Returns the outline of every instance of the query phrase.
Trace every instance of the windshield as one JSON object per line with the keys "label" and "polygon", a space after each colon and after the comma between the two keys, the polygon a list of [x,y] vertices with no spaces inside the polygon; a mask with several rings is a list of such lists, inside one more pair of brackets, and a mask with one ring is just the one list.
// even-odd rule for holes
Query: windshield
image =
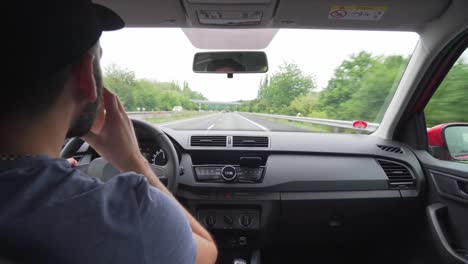
{"label": "windshield", "polygon": [[127,28],[119,31],[104,33],[101,39],[103,51],[102,65],[104,69],[105,84],[118,95],[131,116],[174,129],[203,130],[245,130],[358,133],[370,133],[377,128],[393,95],[418,39],[418,34],[407,32],[343,31],[335,30],[280,29],[266,48],[262,50],[267,54],[269,69],[267,73],[234,74],[233,78],[227,78],[227,74],[211,73],[193,73],[192,66],[195,53],[206,51],[195,48],[181,29]]}

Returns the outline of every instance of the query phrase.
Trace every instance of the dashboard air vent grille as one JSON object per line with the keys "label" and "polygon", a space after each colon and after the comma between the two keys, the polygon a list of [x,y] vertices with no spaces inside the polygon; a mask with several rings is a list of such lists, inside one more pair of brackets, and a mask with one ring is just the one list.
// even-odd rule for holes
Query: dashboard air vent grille
{"label": "dashboard air vent grille", "polygon": [[244,136],[243,136],[234,136],[233,139],[233,147],[265,147],[265,148],[269,146],[269,138],[267,137]]}
{"label": "dashboard air vent grille", "polygon": [[395,153],[402,154],[403,152],[401,148],[399,147],[388,146],[382,145],[377,145],[378,147],[384,151]]}
{"label": "dashboard air vent grille", "polygon": [[415,180],[412,175],[409,169],[405,166],[399,163],[382,160],[377,160],[380,165],[383,169],[389,180],[388,181],[390,188],[407,188],[414,187],[415,183]]}
{"label": "dashboard air vent grille", "polygon": [[192,136],[190,141],[190,145],[193,146],[199,146],[218,147],[226,147],[227,136]]}

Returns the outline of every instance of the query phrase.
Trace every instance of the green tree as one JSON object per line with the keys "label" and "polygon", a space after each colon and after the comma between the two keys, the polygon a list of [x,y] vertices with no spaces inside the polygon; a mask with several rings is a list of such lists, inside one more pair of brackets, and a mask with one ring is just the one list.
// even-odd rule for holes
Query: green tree
{"label": "green tree", "polygon": [[432,127],[439,124],[454,122],[468,122],[468,64],[461,60],[454,65],[445,78],[425,109],[426,121],[428,127]]}
{"label": "green tree", "polygon": [[122,68],[114,64],[105,69],[105,73],[104,82],[109,89],[118,95],[122,103],[127,110],[131,111],[136,110],[136,104],[135,99],[133,94],[133,90],[137,85],[135,73],[125,68]]}
{"label": "green tree", "polygon": [[274,74],[269,78],[267,77],[261,81],[258,96],[258,100],[257,109],[264,112],[282,112],[287,111],[290,103],[298,96],[310,93],[316,86],[313,77],[302,72],[297,64],[291,63],[285,63],[280,67],[278,72]]}
{"label": "green tree", "polygon": [[[314,93],[315,84],[310,76],[303,73],[297,65],[284,63],[278,72],[260,81],[258,95],[255,100],[242,102],[241,111],[260,112],[294,115],[300,112],[302,116],[348,120],[360,119],[379,122],[383,116],[385,110],[395,91],[408,60],[405,56],[396,55],[388,56],[375,56],[363,51],[343,61],[335,71],[327,86],[324,90]],[[468,64],[460,59],[452,68],[431,100],[425,110],[426,118],[428,127],[449,122],[468,122]]]}
{"label": "green tree", "polygon": [[370,53],[364,51],[351,56],[349,60],[344,60],[339,67],[335,70],[334,75],[329,81],[327,87],[321,92],[318,107],[327,114],[327,117],[332,118],[338,118],[341,111],[340,106],[352,97],[360,87],[364,76],[368,70],[370,68],[377,63],[377,59],[373,57]]}
{"label": "green tree", "polygon": [[118,95],[127,111],[145,110],[150,111],[170,111],[175,106],[181,106],[187,110],[194,110],[199,109],[197,105],[189,100],[194,99],[206,99],[201,93],[191,90],[187,82],[183,82],[182,87],[176,82],[161,82],[135,78],[134,72],[116,65],[112,65],[106,69],[104,80],[106,84],[112,91]]}
{"label": "green tree", "polygon": [[351,96],[346,101],[341,103],[337,108],[336,119],[351,120],[361,119],[371,121],[378,121],[382,118],[387,105],[392,97],[400,79],[404,67],[407,63],[407,59],[401,56],[396,55],[385,57],[376,57],[374,63],[367,70],[358,82],[355,83],[357,88]]}
{"label": "green tree", "polygon": [[325,114],[319,110],[317,106],[319,98],[319,94],[317,93],[310,93],[308,94],[299,96],[294,99],[290,104],[288,114],[292,115],[296,115],[299,113],[303,116],[311,116],[319,118],[321,118],[325,117]]}

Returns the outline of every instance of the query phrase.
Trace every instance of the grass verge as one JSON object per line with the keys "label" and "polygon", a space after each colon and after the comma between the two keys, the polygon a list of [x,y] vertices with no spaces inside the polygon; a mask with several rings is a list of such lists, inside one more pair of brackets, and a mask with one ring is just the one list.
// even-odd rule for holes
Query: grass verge
{"label": "grass verge", "polygon": [[346,129],[342,128],[338,129],[338,130],[333,127],[325,125],[315,124],[306,122],[294,121],[276,118],[272,118],[264,117],[257,116],[257,118],[264,119],[275,123],[287,125],[303,129],[311,132],[324,133],[336,133],[359,134],[370,134],[370,132],[366,131],[360,131],[352,129]]}
{"label": "grass verge", "polygon": [[198,117],[201,116],[211,114],[210,112],[187,111],[182,111],[184,112],[176,112],[168,114],[169,115],[158,116],[147,118],[144,120],[146,121],[153,124],[161,124],[170,122],[180,120]]}

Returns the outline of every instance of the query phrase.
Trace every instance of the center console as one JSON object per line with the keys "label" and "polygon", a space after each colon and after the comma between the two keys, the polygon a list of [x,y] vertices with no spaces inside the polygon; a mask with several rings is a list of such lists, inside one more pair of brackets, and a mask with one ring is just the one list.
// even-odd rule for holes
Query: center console
{"label": "center console", "polygon": [[[190,158],[191,175],[196,182],[209,187],[209,183],[223,184],[230,188],[220,189],[212,189],[208,188],[202,191],[186,189],[179,192],[184,196],[190,198],[187,202],[190,209],[199,221],[215,238],[219,251],[219,259],[217,263],[250,263],[255,264],[260,262],[260,252],[258,248],[263,244],[261,240],[266,240],[262,235],[266,229],[272,228],[269,219],[279,219],[272,216],[272,208],[280,208],[272,204],[279,201],[279,193],[277,199],[270,199],[276,194],[260,193],[254,193],[243,191],[231,191],[241,184],[256,185],[262,183],[267,169],[266,165],[268,156],[261,153],[244,152],[226,153],[207,152],[199,153],[195,152],[182,158]],[[220,155],[224,158],[219,159]]]}

